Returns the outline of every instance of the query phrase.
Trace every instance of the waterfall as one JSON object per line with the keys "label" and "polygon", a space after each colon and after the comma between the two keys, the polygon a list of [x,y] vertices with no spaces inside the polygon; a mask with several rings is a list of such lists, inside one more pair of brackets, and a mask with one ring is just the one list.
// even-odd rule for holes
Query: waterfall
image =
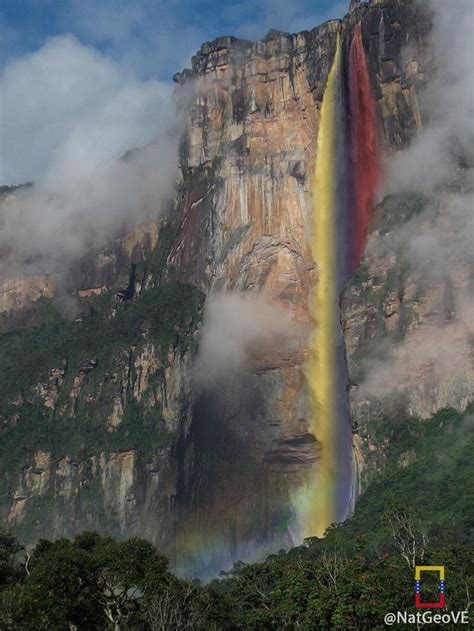
{"label": "waterfall", "polygon": [[356,24],[349,52],[349,94],[351,129],[351,153],[354,208],[352,225],[354,230],[352,246],[352,271],[358,266],[361,260],[370,223],[380,178],[380,166],[377,136],[375,106],[371,88],[366,58],[363,46],[360,24]]}
{"label": "waterfall", "polygon": [[321,446],[321,455],[312,479],[298,497],[296,512],[301,536],[322,536],[331,523],[343,521],[351,510],[353,497],[353,475],[351,427],[347,393],[348,379],[343,337],[340,323],[339,296],[361,260],[373,210],[379,179],[379,167],[375,109],[359,23],[355,29],[349,52],[348,78],[345,74],[341,38],[338,34],[335,55],[329,74],[322,102],[317,144],[316,167],[313,183],[313,217],[311,237],[311,249],[317,271],[317,280],[309,302],[314,325],[306,371],[311,400],[310,429]]}

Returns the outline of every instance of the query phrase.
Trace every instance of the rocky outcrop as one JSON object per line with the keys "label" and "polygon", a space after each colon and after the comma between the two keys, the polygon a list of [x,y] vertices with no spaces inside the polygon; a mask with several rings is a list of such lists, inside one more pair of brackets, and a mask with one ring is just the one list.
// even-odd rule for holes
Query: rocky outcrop
{"label": "rocky outcrop", "polygon": [[[147,221],[139,224],[130,231],[125,233],[105,244],[90,248],[86,255],[79,259],[72,265],[46,275],[42,274],[35,275],[30,267],[23,273],[18,271],[24,267],[20,261],[15,267],[10,261],[7,268],[3,270],[0,276],[0,315],[5,320],[16,321],[21,313],[41,298],[52,298],[57,297],[60,303],[64,303],[66,313],[72,297],[87,299],[101,294],[110,289],[127,283],[131,266],[143,263],[157,244],[158,234],[158,221]],[[136,282],[139,290],[143,278],[137,278]],[[6,206],[9,202],[9,195],[2,201]]]}
{"label": "rocky outcrop", "polygon": [[21,276],[19,277],[9,278],[4,281],[0,289],[0,313],[5,314],[13,312],[20,311],[34,302],[43,297],[50,298],[55,294],[55,279],[47,276],[39,276],[29,277]]}
{"label": "rocky outcrop", "polygon": [[[82,433],[88,429],[80,427],[64,442],[59,435],[51,437],[49,450],[33,448],[30,456],[22,459],[20,476],[14,469],[7,472],[6,483],[9,500],[3,507],[6,524],[16,529],[27,542],[42,536],[72,535],[84,529],[105,530],[119,536],[125,534],[145,535],[169,551],[174,528],[173,501],[176,494],[178,471],[172,436],[186,431],[189,424],[189,404],[191,351],[170,350],[164,367],[160,351],[150,342],[139,352],[132,351],[116,361],[114,374],[108,373],[91,388],[88,381],[98,362],[93,358],[82,366],[74,377],[64,365],[49,371],[47,382],[38,384],[31,393],[30,402],[16,401],[19,412],[19,424],[26,404],[44,406],[43,416],[37,413],[37,421],[47,423],[47,418],[58,418],[58,433],[68,431],[61,422],[84,424],[88,415],[94,418],[111,409],[101,421],[110,441],[101,439],[99,428],[90,437]],[[130,407],[133,401],[141,405],[159,431],[149,434],[155,444],[147,444],[147,436],[130,437],[132,426],[121,436],[115,436],[126,414],[130,415]],[[135,446],[130,449],[123,448],[127,444]],[[74,445],[79,438],[82,444]]]}

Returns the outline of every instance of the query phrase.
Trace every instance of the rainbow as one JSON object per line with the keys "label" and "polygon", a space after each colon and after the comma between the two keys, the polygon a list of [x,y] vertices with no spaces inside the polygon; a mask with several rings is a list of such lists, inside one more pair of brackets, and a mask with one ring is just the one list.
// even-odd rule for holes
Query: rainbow
{"label": "rainbow", "polygon": [[348,55],[348,63],[344,64],[341,36],[337,36],[336,50],[327,81],[321,108],[317,143],[316,168],[313,183],[313,221],[310,245],[318,276],[310,301],[310,310],[315,323],[306,370],[311,399],[311,430],[322,448],[316,475],[300,495],[297,509],[300,537],[322,536],[330,524],[344,520],[350,510],[352,489],[352,459],[350,418],[347,402],[347,374],[339,312],[339,295],[361,259],[372,214],[379,180],[379,167],[375,111],[360,25],[355,28]]}

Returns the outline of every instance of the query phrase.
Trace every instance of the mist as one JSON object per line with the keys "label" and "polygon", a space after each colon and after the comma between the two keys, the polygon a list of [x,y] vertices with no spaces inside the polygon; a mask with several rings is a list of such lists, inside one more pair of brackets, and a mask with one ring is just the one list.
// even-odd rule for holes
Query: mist
{"label": "mist", "polygon": [[[2,206],[0,221],[0,248],[3,275],[64,272],[92,246],[100,245],[142,219],[160,215],[164,201],[172,195],[177,173],[177,146],[184,122],[176,119],[170,76],[189,62],[190,57],[203,41],[231,32],[240,36],[263,37],[270,26],[295,30],[312,27],[326,19],[343,15],[347,1],[341,0],[328,7],[326,2],[302,0],[292,4],[264,0],[256,5],[247,1],[226,7],[218,17],[207,10],[203,13],[187,1],[183,17],[181,4],[139,1],[132,5],[122,1],[68,0],[53,10],[46,10],[52,33],[74,31],[42,40],[44,25],[38,21],[38,12],[32,9],[31,24],[4,24],[0,10],[0,62],[5,64],[0,72],[0,187],[35,182],[33,187],[16,190]],[[130,150],[138,148],[126,162],[119,159]]]}
{"label": "mist", "polygon": [[13,270],[52,273],[68,265],[86,252],[87,248],[114,237],[119,232],[145,218],[159,215],[164,200],[172,195],[178,168],[177,147],[182,125],[176,116],[171,85],[155,80],[144,81],[94,49],[84,46],[70,35],[51,38],[38,51],[8,63],[0,77],[2,100],[0,182],[6,186],[33,180],[34,186],[17,189],[2,206],[0,241],[4,270]]}
{"label": "mist", "polygon": [[460,0],[454,3],[448,3],[441,0],[430,0],[429,5],[432,9],[434,29],[432,38],[434,74],[420,96],[424,122],[423,130],[410,147],[387,161],[386,194],[423,193],[425,198],[423,211],[390,235],[390,239],[398,252],[402,254],[411,267],[418,269],[423,266],[433,278],[441,279],[454,276],[462,265],[469,266],[474,263],[472,243],[474,236],[474,68],[474,39],[471,34],[474,27],[474,4],[469,0]]}
{"label": "mist", "polygon": [[236,377],[248,368],[247,353],[252,345],[263,344],[278,340],[280,344],[285,344],[292,326],[289,315],[278,305],[261,294],[234,292],[211,294],[206,303],[203,323],[200,333],[199,350],[194,373],[194,382],[199,389],[208,389],[219,385]]}
{"label": "mist", "polygon": [[[413,294],[414,288],[423,295],[426,313],[421,313],[422,323],[409,328],[403,340],[396,342],[385,359],[380,361],[381,349],[373,348],[367,362],[368,372],[360,388],[360,397],[372,397],[395,402],[404,391],[410,392],[409,412],[426,417],[442,406],[465,407],[474,387],[472,375],[472,341],[474,337],[474,300],[472,278],[474,267],[474,95],[474,39],[472,35],[474,24],[474,4],[470,0],[448,3],[441,0],[431,0],[434,21],[433,48],[435,73],[420,97],[424,122],[424,129],[410,147],[387,161],[385,194],[424,193],[423,209],[407,222],[378,240],[374,253],[376,257],[387,257],[394,254],[407,271],[404,291]],[[412,296],[412,304],[416,306],[418,300]]]}
{"label": "mist", "polygon": [[435,72],[420,97],[424,121],[424,129],[408,150],[400,153],[388,163],[387,193],[411,190],[426,192],[433,192],[450,183],[458,176],[461,168],[474,166],[474,66],[472,62],[474,58],[474,3],[470,0],[457,0],[453,3],[442,0],[430,0],[429,5],[432,9],[434,30],[432,38]]}

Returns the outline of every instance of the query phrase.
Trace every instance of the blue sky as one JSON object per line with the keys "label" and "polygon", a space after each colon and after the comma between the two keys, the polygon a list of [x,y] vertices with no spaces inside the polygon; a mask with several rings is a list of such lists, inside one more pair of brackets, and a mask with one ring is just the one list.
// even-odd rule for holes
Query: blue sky
{"label": "blue sky", "polygon": [[174,123],[171,75],[190,65],[190,59],[204,41],[231,34],[250,39],[263,38],[271,27],[292,32],[310,29],[328,19],[340,17],[345,13],[349,0],[169,0],[0,0],[0,185],[42,180],[49,185],[87,175],[109,161],[114,161],[127,150],[167,136]]}
{"label": "blue sky", "polygon": [[0,9],[0,62],[2,66],[14,57],[36,50],[50,37],[68,33],[75,35],[82,44],[93,46],[106,55],[128,65],[143,78],[154,77],[166,79],[189,62],[190,55],[205,41],[227,34],[251,38],[263,37],[270,27],[293,32],[311,28],[330,18],[343,16],[350,0],[220,0],[3,0]]}

